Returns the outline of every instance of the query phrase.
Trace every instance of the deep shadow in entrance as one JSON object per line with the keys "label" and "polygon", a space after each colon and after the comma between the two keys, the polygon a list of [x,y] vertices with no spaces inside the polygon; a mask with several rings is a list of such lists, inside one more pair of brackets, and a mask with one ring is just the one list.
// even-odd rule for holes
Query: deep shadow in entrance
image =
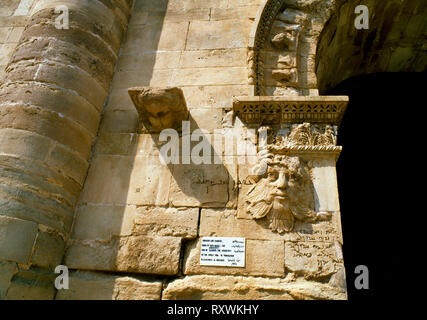
{"label": "deep shadow in entrance", "polygon": [[[401,288],[416,281],[423,264],[419,258],[423,256],[411,254],[416,242],[414,237],[425,232],[421,220],[425,213],[423,191],[425,187],[424,175],[426,124],[423,123],[426,105],[425,101],[427,73],[380,73],[354,77],[341,82],[337,87],[324,93],[328,95],[349,95],[350,102],[339,130],[338,143],[344,147],[337,164],[338,181],[344,240],[344,258],[346,269],[349,300],[394,299],[408,298],[408,291]],[[366,265],[369,269],[369,290],[357,290],[354,285],[354,280],[358,275],[354,272],[357,265]]]}

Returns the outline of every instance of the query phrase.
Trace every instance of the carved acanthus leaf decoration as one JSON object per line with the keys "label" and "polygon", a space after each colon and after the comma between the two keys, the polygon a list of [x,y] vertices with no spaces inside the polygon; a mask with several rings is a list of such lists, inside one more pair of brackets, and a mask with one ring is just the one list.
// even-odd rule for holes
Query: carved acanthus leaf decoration
{"label": "carved acanthus leaf decoration", "polygon": [[289,147],[298,146],[335,146],[337,141],[336,140],[336,129],[329,125],[321,126],[316,126],[309,123],[305,123],[301,124],[293,125],[289,134],[285,138],[281,139],[280,145]]}

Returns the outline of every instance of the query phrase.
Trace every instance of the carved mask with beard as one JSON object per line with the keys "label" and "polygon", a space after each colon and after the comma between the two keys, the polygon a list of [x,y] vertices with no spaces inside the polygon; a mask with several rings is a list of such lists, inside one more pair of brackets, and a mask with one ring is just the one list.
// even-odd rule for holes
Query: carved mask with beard
{"label": "carved mask with beard", "polygon": [[256,183],[247,193],[246,201],[247,203],[246,211],[255,219],[260,219],[268,216],[270,223],[270,229],[279,233],[292,231],[295,223],[295,219],[312,222],[316,221],[316,214],[314,210],[314,198],[313,189],[308,167],[297,157],[281,156],[275,155],[269,161],[266,172],[263,175],[256,178]]}

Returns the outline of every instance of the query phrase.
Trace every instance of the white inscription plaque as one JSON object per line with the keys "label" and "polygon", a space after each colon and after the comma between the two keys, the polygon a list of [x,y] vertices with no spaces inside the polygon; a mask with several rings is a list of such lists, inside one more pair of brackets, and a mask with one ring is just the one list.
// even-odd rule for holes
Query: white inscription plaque
{"label": "white inscription plaque", "polygon": [[240,267],[245,267],[245,238],[225,237],[201,237],[201,243],[200,266],[217,266]]}

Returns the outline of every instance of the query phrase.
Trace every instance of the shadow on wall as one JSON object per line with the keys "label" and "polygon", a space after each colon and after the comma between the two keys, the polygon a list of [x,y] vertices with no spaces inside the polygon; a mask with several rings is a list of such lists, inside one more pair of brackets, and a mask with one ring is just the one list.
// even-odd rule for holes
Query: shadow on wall
{"label": "shadow on wall", "polygon": [[[159,133],[138,134],[138,114],[127,92],[129,87],[154,85],[152,79],[163,70],[154,70],[159,59],[158,53],[168,1],[136,0],[126,39],[123,43],[108,103],[105,109],[89,171],[76,213],[72,235],[68,245],[64,264],[74,270],[102,271],[95,273],[80,271],[71,274],[70,289],[58,291],[56,299],[160,299],[163,280],[182,273],[184,242],[196,238],[199,216],[199,207],[224,207],[231,201],[236,173],[223,164],[183,164],[182,140],[187,138],[180,133],[180,163],[164,165],[160,162],[160,149],[165,142],[159,142]],[[127,291],[132,290],[133,285],[124,280],[127,275],[135,281],[141,281],[138,286],[149,288],[142,293],[126,296]],[[213,144],[213,133],[206,133],[212,162],[221,156]],[[190,132],[201,129],[190,113],[189,118]],[[198,141],[191,141],[190,151],[203,140],[201,136]],[[176,51],[170,51],[171,55],[176,55]]]}
{"label": "shadow on wall", "polygon": [[[148,178],[155,180],[149,184],[153,191],[162,177],[154,177],[155,170],[150,163],[159,157],[147,150],[145,159],[138,162],[136,157],[141,145],[137,132],[138,124],[138,115],[127,92],[128,88],[134,86],[149,86],[155,65],[158,47],[169,0],[154,1],[148,0],[136,0],[133,9],[126,36],[122,43],[120,55],[117,64],[108,100],[105,106],[97,139],[84,187],[76,211],[73,229],[66,252],[64,264],[71,270],[70,289],[57,291],[56,299],[106,299],[159,299],[161,290],[161,281],[155,276],[146,276],[142,278],[130,273],[139,271],[124,265],[120,266],[117,260],[120,250],[133,235],[133,219],[136,214],[136,206],[126,206],[129,202],[128,195],[133,185],[137,184],[139,188],[144,188]],[[138,280],[143,281],[152,295],[141,296],[135,291],[138,286]],[[134,292],[135,296],[126,296],[126,287]],[[126,283],[126,277],[130,275],[136,283]],[[132,176],[139,169],[142,173],[137,177]],[[147,245],[147,241],[142,241],[141,246]],[[110,274],[120,270],[120,274]],[[144,254],[136,251],[131,254]],[[130,257],[130,262],[136,262]],[[87,272],[83,270],[102,272]]]}

